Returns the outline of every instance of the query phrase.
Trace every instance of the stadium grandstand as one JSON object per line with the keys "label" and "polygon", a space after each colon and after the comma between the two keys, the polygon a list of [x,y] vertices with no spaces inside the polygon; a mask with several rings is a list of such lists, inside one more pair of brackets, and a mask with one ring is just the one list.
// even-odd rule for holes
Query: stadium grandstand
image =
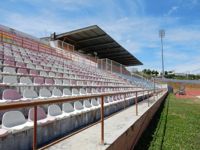
{"label": "stadium grandstand", "polygon": [[[0,79],[1,85],[0,98],[0,120],[1,124],[0,133],[0,150],[7,150],[50,149],[77,149],[73,146],[81,146],[81,149],[106,149],[121,136],[121,129],[117,134],[108,127],[105,128],[106,132],[113,132],[116,137],[107,146],[105,139],[112,135],[104,134],[104,118],[113,118],[120,114],[130,114],[134,112],[135,119],[130,122],[132,124],[149,113],[148,121],[159,106],[162,100],[166,95],[167,91],[165,86],[147,79],[131,76],[131,73],[125,68],[129,66],[141,65],[143,64],[97,25],[84,28],[60,34],[53,33],[51,36],[39,39],[19,31],[4,26],[0,26]],[[134,141],[131,141],[131,145],[127,143],[129,148],[134,146],[145,127],[141,124],[135,127],[137,136]],[[88,148],[88,144],[73,144],[81,139],[84,143],[84,138],[80,137],[78,133],[85,133],[87,139],[92,138]],[[110,124],[110,126],[114,126],[122,122],[126,123],[125,117],[118,118],[116,124]],[[92,134],[86,132],[95,127],[95,123],[101,125],[101,127],[97,127],[98,131],[94,130]],[[67,147],[58,146],[62,139],[67,141]],[[70,136],[75,138],[74,134],[79,139],[68,139]],[[127,129],[130,127],[123,125]],[[127,118],[133,118],[128,115]],[[149,122],[144,122],[145,125]]]}

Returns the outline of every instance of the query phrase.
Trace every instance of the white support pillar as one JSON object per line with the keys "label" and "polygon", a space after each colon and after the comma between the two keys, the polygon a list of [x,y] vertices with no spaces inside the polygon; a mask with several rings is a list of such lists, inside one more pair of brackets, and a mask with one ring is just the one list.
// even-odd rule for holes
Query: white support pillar
{"label": "white support pillar", "polygon": [[113,68],[112,70],[113,65],[113,61],[111,59],[111,72],[113,72]]}
{"label": "white support pillar", "polygon": [[107,70],[107,57],[106,59],[106,72]]}
{"label": "white support pillar", "polygon": [[122,75],[122,64],[120,64],[120,72]]}
{"label": "white support pillar", "polygon": [[101,70],[103,70],[103,59],[101,59]]}

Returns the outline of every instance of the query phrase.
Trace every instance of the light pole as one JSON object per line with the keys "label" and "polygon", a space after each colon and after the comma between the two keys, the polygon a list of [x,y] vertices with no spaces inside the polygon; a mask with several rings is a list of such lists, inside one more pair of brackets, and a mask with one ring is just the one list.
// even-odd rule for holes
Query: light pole
{"label": "light pole", "polygon": [[164,63],[163,50],[163,39],[165,35],[165,30],[161,29],[159,32],[159,36],[161,39],[161,50],[162,64],[162,78],[164,78]]}

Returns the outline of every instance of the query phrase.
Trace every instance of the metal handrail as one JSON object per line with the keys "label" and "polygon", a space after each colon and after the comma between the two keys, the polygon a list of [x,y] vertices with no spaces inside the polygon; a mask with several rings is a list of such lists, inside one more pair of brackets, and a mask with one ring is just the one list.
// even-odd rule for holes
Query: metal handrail
{"label": "metal handrail", "polygon": [[106,96],[110,96],[118,94],[126,94],[147,91],[154,91],[152,90],[130,90],[132,91],[118,92],[112,92],[100,94],[83,95],[74,96],[70,96],[55,98],[40,99],[28,100],[13,102],[4,103],[0,104],[0,110],[14,109],[18,108],[33,107],[39,105],[52,104],[57,103],[70,102],[78,100],[82,100],[92,98],[102,97]]}

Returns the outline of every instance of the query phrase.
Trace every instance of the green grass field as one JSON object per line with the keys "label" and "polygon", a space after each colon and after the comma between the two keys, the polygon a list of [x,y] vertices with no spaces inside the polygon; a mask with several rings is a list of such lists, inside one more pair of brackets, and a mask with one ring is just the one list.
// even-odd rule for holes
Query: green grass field
{"label": "green grass field", "polygon": [[160,149],[167,150],[200,150],[200,99],[178,99],[173,95],[169,95],[167,99],[162,107],[158,112],[155,117],[151,122],[147,130],[145,131],[137,145],[135,149],[142,150],[142,149],[157,150],[162,150]]}

